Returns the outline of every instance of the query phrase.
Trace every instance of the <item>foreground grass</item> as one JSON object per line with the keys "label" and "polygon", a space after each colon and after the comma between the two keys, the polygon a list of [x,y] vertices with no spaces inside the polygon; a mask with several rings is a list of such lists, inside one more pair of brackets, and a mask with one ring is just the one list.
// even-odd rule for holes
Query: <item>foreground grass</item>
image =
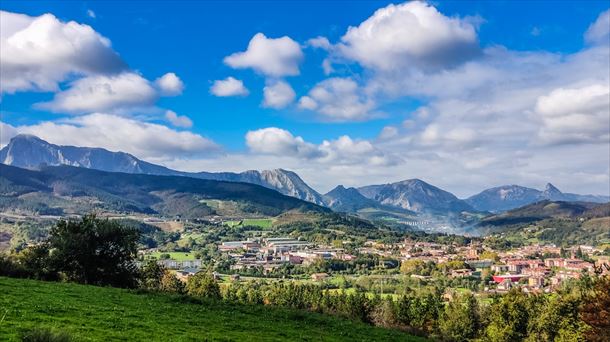
{"label": "foreground grass", "polygon": [[45,328],[70,334],[77,341],[123,340],[138,341],[195,341],[206,340],[285,341],[289,340],[312,341],[425,341],[399,331],[379,328],[331,316],[300,311],[260,306],[235,305],[219,302],[199,302],[182,297],[157,294],[148,294],[125,290],[63,283],[56,283],[0,277],[0,340],[16,341],[23,332],[38,328]]}

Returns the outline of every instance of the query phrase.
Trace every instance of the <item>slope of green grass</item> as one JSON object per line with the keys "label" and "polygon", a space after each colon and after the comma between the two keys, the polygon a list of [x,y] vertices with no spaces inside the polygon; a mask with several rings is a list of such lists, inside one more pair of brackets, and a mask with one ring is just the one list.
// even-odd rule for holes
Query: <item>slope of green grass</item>
{"label": "slope of green grass", "polygon": [[161,255],[165,254],[169,254],[170,258],[169,259],[177,260],[178,261],[195,260],[195,253],[175,252],[154,252],[147,255],[158,259],[159,259]]}
{"label": "slope of green grass", "polygon": [[421,341],[425,339],[413,337],[399,331],[379,328],[331,316],[300,311],[260,306],[235,305],[219,302],[201,302],[183,297],[158,294],[150,294],[112,288],[105,288],[72,284],[44,282],[0,277],[0,340],[16,341],[21,333],[36,328],[48,328],[70,334],[78,341],[200,341],[204,340],[283,341],[291,340],[306,341]]}

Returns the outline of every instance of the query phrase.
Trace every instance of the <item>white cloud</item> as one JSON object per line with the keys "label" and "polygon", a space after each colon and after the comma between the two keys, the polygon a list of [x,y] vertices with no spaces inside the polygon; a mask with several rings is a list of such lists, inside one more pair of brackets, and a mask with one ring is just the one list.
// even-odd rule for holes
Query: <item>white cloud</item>
{"label": "white cloud", "polygon": [[251,68],[264,75],[274,77],[293,76],[299,74],[299,63],[303,60],[303,55],[300,45],[290,38],[286,36],[279,38],[268,38],[262,33],[257,33],[250,41],[246,51],[235,53],[224,58],[224,63],[234,68]]}
{"label": "white cloud", "polygon": [[338,53],[344,57],[356,61],[366,67],[385,71],[408,67],[427,68],[442,68],[455,65],[468,59],[477,54],[479,49],[476,29],[471,20],[446,17],[430,4],[418,1],[414,1],[396,5],[392,4],[378,10],[369,18],[356,27],[350,27],[337,46]]}
{"label": "white cloud", "polygon": [[303,96],[299,99],[298,103],[298,107],[302,109],[311,110],[315,110],[318,106],[317,102],[310,97],[308,96]]}
{"label": "white cloud", "polygon": [[110,41],[95,31],[88,25],[79,24],[73,21],[67,22],[61,22],[53,14],[47,14],[37,17],[33,17],[4,11],[0,11],[0,85],[0,93],[12,93],[20,91],[57,91],[58,83],[63,81],[72,74],[81,75],[110,74],[126,70],[126,65],[112,49]]}
{"label": "white cloud", "polygon": [[155,84],[158,88],[161,95],[166,96],[173,96],[180,95],[184,89],[184,85],[181,79],[174,73],[166,73],[161,77],[155,80]]}
{"label": "white cloud", "polygon": [[397,136],[398,136],[399,132],[398,128],[393,126],[385,126],[383,128],[379,134],[378,139],[383,140],[385,140],[393,138]]}
{"label": "white cloud", "polygon": [[303,96],[299,101],[299,107],[302,109],[317,111],[324,119],[331,121],[362,121],[380,116],[378,112],[374,112],[375,102],[366,96],[355,81],[349,78],[329,78],[319,83],[309,92],[307,96]]}
{"label": "white cloud", "polygon": [[215,80],[210,90],[213,95],[221,97],[236,96],[247,96],[249,93],[248,89],[246,88],[241,80],[236,79],[233,77],[228,77],[223,80]]}
{"label": "white cloud", "polygon": [[606,84],[595,84],[578,88],[559,88],[552,91],[547,95],[539,97],[536,106],[536,112],[541,115],[543,122],[540,134],[543,141],[554,143],[562,143],[589,142],[606,143],[610,142],[610,87]]}
{"label": "white cloud", "polygon": [[55,112],[70,113],[78,114],[99,111],[110,111],[119,108],[127,108],[153,106],[158,97],[157,91],[150,83],[150,82],[139,75],[131,72],[127,72],[111,76],[98,75],[100,76],[91,76],[79,79],[71,83],[69,88],[56,94],[52,101],[38,104],[39,108],[47,109]]}
{"label": "white cloud", "polygon": [[294,100],[296,96],[295,92],[292,88],[287,82],[279,80],[280,81],[271,81],[263,88],[264,98],[262,105],[269,108],[280,109],[284,108],[291,104]]}
{"label": "white cloud", "polygon": [[14,127],[4,124],[2,126],[3,139],[11,139],[4,136],[7,131],[11,134],[23,133],[32,134],[55,144],[95,147],[101,147],[113,151],[123,151],[151,161],[168,160],[178,157],[185,157],[202,156],[219,151],[219,146],[212,141],[199,135],[190,132],[176,131],[162,125],[144,122],[109,114],[96,113],[88,115],[81,116],[60,122],[42,122],[38,124]]}
{"label": "white cloud", "polygon": [[246,137],[246,143],[252,152],[265,154],[300,157],[310,158],[319,154],[315,145],[305,142],[301,136],[294,137],[289,131],[274,127],[266,128],[247,132]]}
{"label": "white cloud", "polygon": [[87,16],[93,19],[97,18],[96,17],[96,13],[93,10],[89,9],[87,9],[86,14],[87,12]]}
{"label": "white cloud", "polygon": [[609,9],[599,15],[596,21],[590,25],[588,29],[585,34],[585,41],[592,44],[610,44],[610,9]]}
{"label": "white cloud", "polygon": [[165,114],[165,118],[174,126],[179,127],[189,128],[192,127],[193,123],[191,119],[186,116],[181,116],[171,110],[167,110]]}
{"label": "white cloud", "polygon": [[311,47],[325,50],[329,50],[332,48],[332,44],[329,42],[328,38],[321,36],[317,36],[319,37],[312,38],[308,40],[306,45]]}
{"label": "white cloud", "polygon": [[307,142],[301,136],[295,136],[287,130],[274,127],[270,127],[253,131],[249,131],[246,135],[246,143],[251,152],[291,158],[305,159],[323,164],[338,164],[342,165],[363,164],[375,166],[384,165],[391,165],[396,163],[398,159],[394,156],[390,156],[373,146],[371,142],[364,140],[355,140],[347,136],[342,136],[335,140],[324,140],[321,144],[317,145]]}

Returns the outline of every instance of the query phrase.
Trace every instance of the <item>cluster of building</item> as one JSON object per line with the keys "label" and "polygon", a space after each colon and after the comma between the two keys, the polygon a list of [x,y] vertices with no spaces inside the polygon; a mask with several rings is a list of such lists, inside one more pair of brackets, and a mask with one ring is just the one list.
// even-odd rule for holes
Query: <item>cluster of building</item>
{"label": "cluster of building", "polygon": [[[460,260],[465,262],[469,268],[451,270],[448,276],[452,278],[480,278],[484,274],[492,275],[492,280],[486,288],[489,291],[507,291],[517,285],[527,291],[551,291],[559,286],[563,282],[570,279],[578,279],[587,273],[591,274],[596,271],[610,274],[610,259],[606,256],[599,256],[602,251],[591,246],[575,246],[564,251],[555,245],[531,245],[507,252],[497,252],[481,245],[456,246],[427,242],[417,242],[406,240],[397,244],[387,244],[370,241],[358,252],[374,254],[385,257],[395,256],[403,261],[413,259],[441,264],[454,260]],[[579,253],[588,259],[592,256],[596,256],[596,263],[589,262],[575,256]],[[410,277],[427,280],[432,277],[414,274]],[[544,256],[558,256],[562,254],[569,254],[565,257],[541,257]]]}
{"label": "cluster of building", "polygon": [[221,243],[218,247],[220,251],[225,252],[236,262],[230,266],[231,270],[237,271],[255,268],[263,269],[263,273],[268,273],[277,268],[287,263],[295,265],[310,265],[318,260],[331,259],[352,260],[354,256],[346,253],[340,248],[334,248],[327,246],[318,246],[309,242],[288,237],[279,237],[275,238],[264,238],[241,241],[230,241]]}

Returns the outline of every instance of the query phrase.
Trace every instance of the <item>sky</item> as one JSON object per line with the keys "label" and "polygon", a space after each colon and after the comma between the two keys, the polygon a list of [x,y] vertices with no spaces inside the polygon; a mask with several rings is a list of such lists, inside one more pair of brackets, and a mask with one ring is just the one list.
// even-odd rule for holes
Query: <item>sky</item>
{"label": "sky", "polygon": [[419,178],[464,198],[490,187],[512,183],[541,189],[548,181],[564,191],[610,195],[610,5],[608,1],[455,1],[451,2],[323,1],[151,1],[26,2],[5,0],[0,3],[0,146],[19,133],[34,134],[54,144],[98,147],[128,152],[142,159],[184,171],[235,171],[278,168],[293,170],[318,191],[325,192],[338,185],[359,186]]}

